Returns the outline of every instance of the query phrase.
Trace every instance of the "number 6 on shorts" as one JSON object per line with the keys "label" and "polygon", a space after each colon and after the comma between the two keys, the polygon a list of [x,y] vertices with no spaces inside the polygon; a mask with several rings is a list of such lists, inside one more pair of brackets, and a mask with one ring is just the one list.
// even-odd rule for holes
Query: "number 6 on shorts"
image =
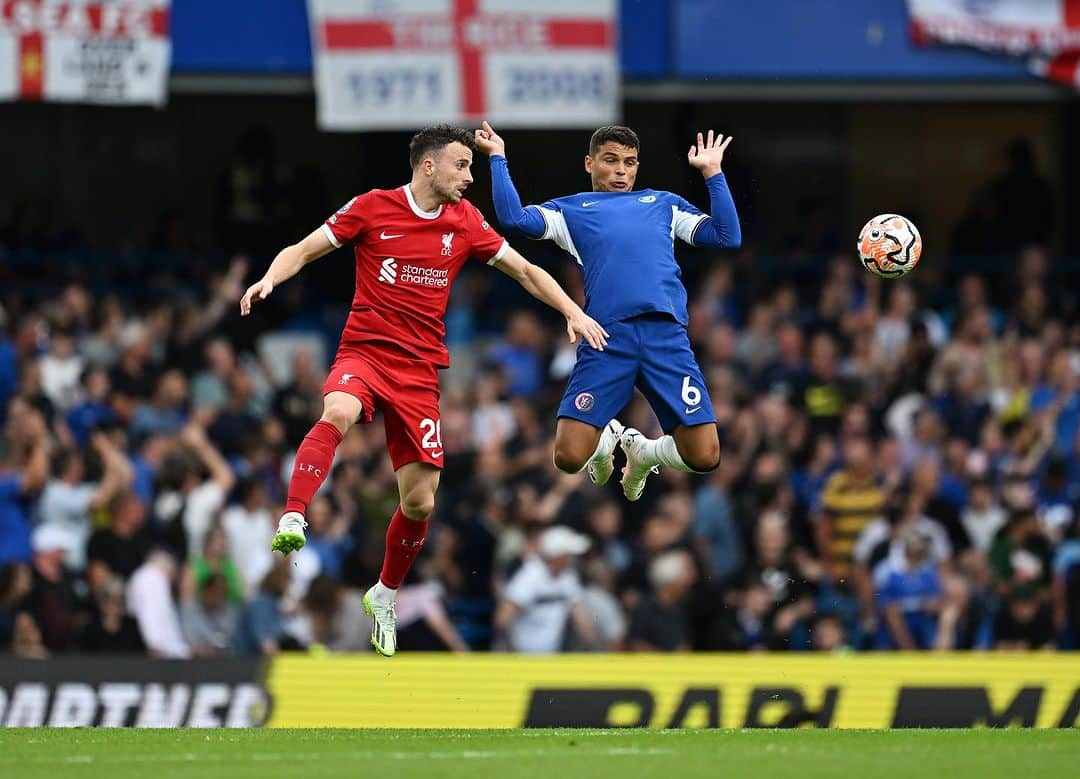
{"label": "number 6 on shorts", "polygon": [[683,377],[681,396],[684,403],[688,406],[697,406],[701,401],[702,397],[700,389],[691,384],[691,377],[687,375]]}

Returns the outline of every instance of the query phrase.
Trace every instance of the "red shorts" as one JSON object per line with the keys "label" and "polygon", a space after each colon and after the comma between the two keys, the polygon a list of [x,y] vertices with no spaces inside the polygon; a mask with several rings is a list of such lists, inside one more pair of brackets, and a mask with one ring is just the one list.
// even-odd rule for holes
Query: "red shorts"
{"label": "red shorts", "polygon": [[340,347],[323,388],[323,397],[332,392],[345,392],[357,398],[363,406],[360,422],[371,422],[376,409],[382,412],[387,443],[394,471],[411,462],[425,462],[442,469],[443,459],[439,405],[440,394],[438,370],[430,361],[414,359],[392,350],[366,346],[360,348]]}

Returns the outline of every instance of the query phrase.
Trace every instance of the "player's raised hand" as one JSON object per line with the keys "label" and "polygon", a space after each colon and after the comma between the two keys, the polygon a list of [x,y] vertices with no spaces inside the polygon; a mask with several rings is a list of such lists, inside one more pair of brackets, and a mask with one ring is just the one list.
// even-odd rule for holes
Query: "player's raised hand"
{"label": "player's raised hand", "polygon": [[714,134],[714,130],[709,130],[706,138],[701,132],[697,134],[696,145],[691,145],[688,154],[688,161],[691,166],[701,171],[704,177],[708,178],[722,171],[722,163],[725,151],[732,140],[732,136],[725,137],[721,134]]}
{"label": "player's raised hand", "polygon": [[575,344],[579,335],[583,338],[595,349],[603,351],[609,337],[608,333],[594,320],[581,310],[567,317],[567,329],[570,343]]}
{"label": "player's raised hand", "polygon": [[240,308],[241,316],[246,316],[250,313],[252,303],[268,298],[272,292],[274,287],[273,282],[265,277],[249,287],[240,300]]}
{"label": "player's raised hand", "polygon": [[490,156],[505,156],[505,141],[496,133],[488,122],[484,121],[481,129],[476,130],[474,135],[475,141],[479,150]]}

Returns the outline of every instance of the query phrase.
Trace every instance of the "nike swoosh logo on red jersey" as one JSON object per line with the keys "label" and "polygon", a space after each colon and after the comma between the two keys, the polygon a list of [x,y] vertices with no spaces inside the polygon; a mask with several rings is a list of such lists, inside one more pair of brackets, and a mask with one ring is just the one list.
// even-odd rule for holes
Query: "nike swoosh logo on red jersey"
{"label": "nike swoosh logo on red jersey", "polygon": [[397,238],[404,237],[404,234],[387,234],[384,232],[380,232],[380,239],[385,240]]}
{"label": "nike swoosh logo on red jersey", "polygon": [[444,454],[444,452],[434,453],[434,452],[430,454],[433,459],[437,459],[441,458]]}

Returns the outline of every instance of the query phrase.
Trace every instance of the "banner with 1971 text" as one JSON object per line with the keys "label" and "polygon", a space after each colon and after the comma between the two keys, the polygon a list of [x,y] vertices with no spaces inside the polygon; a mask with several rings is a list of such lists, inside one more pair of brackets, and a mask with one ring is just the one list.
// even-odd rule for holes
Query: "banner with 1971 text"
{"label": "banner with 1971 text", "polygon": [[615,121],[618,115],[617,0],[543,0],[367,0],[308,0],[313,42],[319,127],[327,130],[410,129],[441,121],[472,126],[484,118],[498,127],[590,127]]}

